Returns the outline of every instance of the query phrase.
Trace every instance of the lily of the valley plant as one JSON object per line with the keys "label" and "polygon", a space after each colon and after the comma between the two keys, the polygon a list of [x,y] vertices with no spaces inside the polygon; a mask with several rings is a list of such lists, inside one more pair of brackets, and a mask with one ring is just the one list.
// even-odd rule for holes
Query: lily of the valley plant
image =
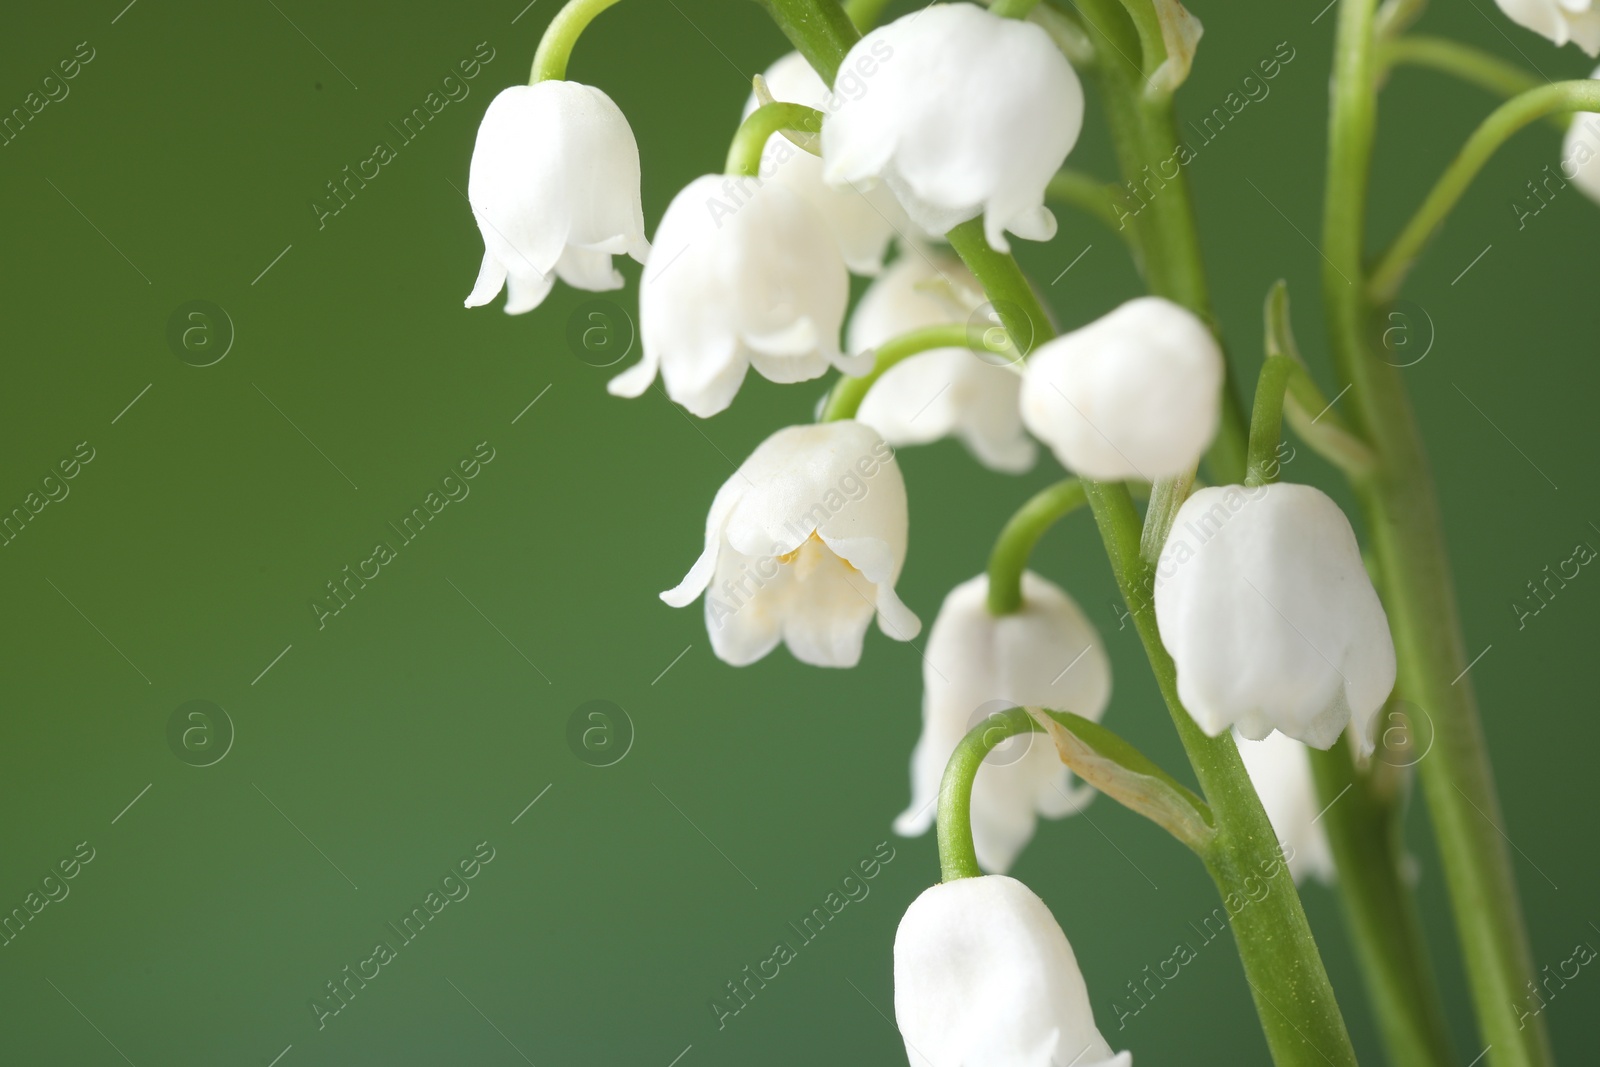
{"label": "lily of the valley plant", "polygon": [[[873,621],[892,640],[915,640],[923,624],[896,591],[908,558],[908,487],[893,450],[953,436],[999,478],[1056,460],[1067,476],[1021,504],[935,615],[926,642],[922,723],[899,833],[937,832],[942,879],[909,905],[894,943],[895,1014],[911,1064],[939,1067],[1127,1066],[1133,1059],[1100,1031],[1067,934],[1094,921],[1094,899],[1080,895],[1059,924],[1037,893],[1005,875],[1043,818],[1070,817],[1100,792],[1155,822],[1197,855],[1221,895],[1274,1063],[1342,1067],[1356,1062],[1339,1003],[1296,890],[1308,876],[1336,888],[1390,1062],[1445,1067],[1471,1058],[1450,1045],[1398,833],[1413,773],[1426,799],[1487,1065],[1537,1067],[1551,1061],[1542,1019],[1517,1007],[1535,977],[1462,645],[1426,456],[1398,374],[1377,355],[1376,322],[1477,171],[1511,134],[1540,118],[1572,119],[1561,166],[1582,189],[1600,196],[1600,80],[1548,82],[1460,43],[1410,35],[1420,0],[1338,0],[1322,248],[1332,379],[1324,391],[1297,353],[1282,282],[1265,297],[1263,364],[1249,404],[1211,309],[1185,171],[1135,213],[1123,209],[1107,180],[1065,168],[1085,123],[1105,123],[1126,181],[1175,152],[1174,97],[1203,51],[1200,20],[1175,0],[998,0],[914,5],[894,19],[885,0],[764,0],[795,52],[763,57],[741,122],[733,106],[727,160],[679,191],[646,240],[639,152],[625,115],[602,89],[566,79],[569,55],[586,25],[618,0],[568,0],[544,34],[528,85],[505,89],[487,108],[472,158],[468,195],[486,250],[468,307],[507,293],[506,312],[534,310],[558,282],[597,292],[624,286],[613,256],[638,259],[641,360],[609,383],[612,394],[640,398],[659,377],[667,400],[704,419],[732,405],[748,372],[786,384],[834,376],[811,424],[776,428],[709,502],[702,552],[662,600],[677,608],[700,600],[714,654],[738,668],[778,649],[818,668],[856,666]],[[1366,201],[1378,99],[1388,68],[1409,61],[1506,93],[1386,248],[1368,255]],[[1100,637],[1067,590],[1071,569],[1032,556],[1045,530],[1081,507],[1096,526],[1190,766],[1169,773],[1117,736],[1118,722],[1148,709],[1118,706]],[[1061,331],[1011,254],[1013,241],[1050,241],[1057,228],[1051,206],[1087,212],[1123,237],[1149,291]],[[1600,4],[1590,0],[1497,0],[1508,18],[1560,44],[1600,52]],[[1347,479],[1362,510],[1355,523],[1321,489],[1279,481],[1283,423]],[[1444,738],[1426,760],[1386,758],[1380,722],[1420,706]],[[873,278],[852,311],[849,274]],[[1085,80],[1100,110],[1085,116]]]}

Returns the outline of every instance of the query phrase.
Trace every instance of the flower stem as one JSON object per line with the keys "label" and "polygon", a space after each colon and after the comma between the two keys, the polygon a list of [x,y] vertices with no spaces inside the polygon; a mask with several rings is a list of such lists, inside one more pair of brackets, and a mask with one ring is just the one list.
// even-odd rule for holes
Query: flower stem
{"label": "flower stem", "polygon": [[1447,73],[1503,97],[1511,97],[1548,83],[1535,75],[1484,50],[1446,38],[1415,35],[1407,35],[1379,44],[1376,55],[1377,70],[1382,74],[1398,65],[1413,65]]}
{"label": "flower stem", "polygon": [[1249,431],[1248,458],[1245,485],[1260,486],[1275,482],[1281,465],[1277,459],[1277,450],[1281,440],[1284,407],[1289,379],[1299,367],[1294,360],[1284,355],[1270,355],[1264,360],[1258,379]]}
{"label": "flower stem", "polygon": [[730,144],[725,167],[725,174],[737,176],[759,177],[763,152],[770,137],[787,129],[810,134],[820,133],[823,116],[821,112],[799,104],[784,102],[773,102],[758,107],[739,126]]}
{"label": "flower stem", "polygon": [[1047,198],[1075,206],[1099,221],[1138,250],[1133,231],[1120,216],[1126,213],[1121,212],[1113,199],[1115,188],[1079,171],[1064,169],[1052,178],[1047,188]]}
{"label": "flower stem", "polygon": [[1427,195],[1419,209],[1382,256],[1368,281],[1368,297],[1376,304],[1393,299],[1426,242],[1434,235],[1488,159],[1518,130],[1548,115],[1577,111],[1600,111],[1600,81],[1585,79],[1548,84],[1522,93],[1498,107],[1473,133]]}
{"label": "flower stem", "polygon": [[565,78],[569,58],[578,39],[590,22],[599,14],[620,0],[568,0],[547,28],[534,57],[530,85],[547,80],[561,80]]}
{"label": "flower stem", "polygon": [[970,823],[970,804],[974,779],[988,753],[1001,742],[1019,734],[1042,730],[1023,708],[1014,708],[986,717],[959,742],[948,761],[942,779],[937,803],[936,828],[942,882],[949,882],[961,878],[982,876],[982,871],[977,860]]}
{"label": "flower stem", "polygon": [[825,82],[831,87],[843,58],[861,35],[852,17],[837,0],[763,0],[765,7],[780,30]]}
{"label": "flower stem", "polygon": [[835,384],[818,419],[823,422],[854,418],[868,391],[887,370],[898,362],[926,351],[942,348],[974,348],[979,351],[986,351],[981,337],[974,337],[973,331],[964,323],[921,328],[896,337],[877,348],[873,369],[863,377],[842,376]]}
{"label": "flower stem", "polygon": [[844,7],[852,22],[862,34],[877,24],[884,9],[888,6],[889,0],[845,0]]}
{"label": "flower stem", "polygon": [[1088,496],[1111,558],[1112,567],[1175,725],[1216,822],[1217,834],[1203,858],[1230,913],[1236,943],[1276,1067],[1353,1067],[1356,1061],[1333,991],[1279,846],[1230,735],[1207,738],[1183,707],[1177,693],[1176,668],[1160,640],[1150,596],[1155,572],[1140,555],[1138,515],[1125,485],[1088,482]]}
{"label": "flower stem", "polygon": [[1045,532],[1059,520],[1086,502],[1084,484],[1076,478],[1068,478],[1044,489],[1028,500],[1004,526],[993,548],[988,565],[988,588],[987,603],[990,613],[997,616],[1016,613],[1023,605],[1022,576],[1034,548]]}
{"label": "flower stem", "polygon": [[1392,1062],[1420,1067],[1449,1067],[1454,1061],[1442,1005],[1415,903],[1401,870],[1405,855],[1398,802],[1378,796],[1370,777],[1355,770],[1347,744],[1339,743],[1327,752],[1308,750],[1324,812],[1323,822],[1338,869],[1339,893],[1353,945],[1360,961],[1369,999]]}
{"label": "flower stem", "polygon": [[1322,248],[1328,262],[1322,278],[1331,344],[1339,372],[1350,384],[1355,423],[1372,446],[1379,463],[1369,481],[1358,484],[1399,658],[1399,691],[1433,717],[1436,742],[1419,766],[1480,1028],[1492,1067],[1534,1067],[1552,1062],[1543,1019],[1519,1020],[1517,1006],[1534,973],[1515,883],[1502,834],[1500,809],[1470,680],[1438,507],[1421,436],[1397,369],[1375,357],[1370,347],[1371,306],[1360,282],[1368,180],[1376,120],[1372,48],[1373,0],[1342,0],[1336,37]]}

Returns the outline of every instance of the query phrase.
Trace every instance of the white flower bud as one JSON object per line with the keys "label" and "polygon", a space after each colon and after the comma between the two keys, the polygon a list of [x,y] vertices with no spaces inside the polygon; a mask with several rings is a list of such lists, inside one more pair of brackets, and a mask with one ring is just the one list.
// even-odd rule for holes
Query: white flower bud
{"label": "white flower bud", "polygon": [[1133,1067],[1130,1052],[1115,1053],[1096,1027],[1085,982],[1068,940],[1043,901],[1022,883],[1000,874],[954,880],[927,888],[909,907],[898,928],[894,948],[895,1014],[912,1067]]}
{"label": "white flower bud", "polygon": [[1049,444],[1062,465],[1085,477],[1104,481],[1135,479],[1151,482],[1188,471],[1196,465],[1217,430],[1225,365],[1216,339],[1197,315],[1159,296],[1131,300],[1091,324],[1041,345],[1029,358],[1021,397],[1022,419],[1032,433]]}
{"label": "white flower bud", "polygon": [[[1072,598],[1054,584],[1030,572],[1023,573],[1021,610],[999,617],[988,612],[988,575],[980,575],[956,587],[946,598],[931,629],[924,657],[923,731],[911,757],[912,804],[895,822],[896,831],[907,836],[924,833],[934,822],[938,794],[946,764],[959,742],[990,712],[1025,704],[1067,711],[1098,722],[1108,703],[1111,689],[1110,663],[1096,630]],[[973,839],[978,860],[985,870],[1004,874],[1034,833],[1037,815],[1056,818],[1076,813],[1094,795],[1092,787],[1076,786],[1048,736],[1030,732],[1003,741],[990,753],[974,779],[970,810]]]}
{"label": "white flower bud", "polygon": [[1546,37],[1559,46],[1572,41],[1591,57],[1600,55],[1600,6],[1593,0],[1497,0],[1498,5],[1505,14],[1517,23]]}
{"label": "white flower bud", "polygon": [[660,370],[669,397],[703,419],[728,408],[750,367],[774,382],[790,383],[815,379],[832,365],[862,374],[871,361],[844,357],[839,350],[839,336],[848,299],[848,274],[843,259],[814,209],[784,185],[743,177],[708,175],[695,179],[672,200],[662,220],[639,287],[641,361],[607,384],[612,394],[633,397],[644,393]]}
{"label": "white flower bud", "polygon": [[825,180],[837,188],[885,181],[917,225],[931,233],[943,233],[981,214],[988,243],[999,252],[1009,249],[1003,230],[1031,240],[1048,240],[1055,233],[1056,221],[1044,204],[1046,187],[1076,142],[1081,129],[1084,101],[1079,78],[1043,29],[1029,22],[998,17],[970,3],[929,5],[866,34],[846,55],[835,83],[837,108],[828,113],[821,129]]}
{"label": "white flower bud", "polygon": [[[1022,428],[1019,401],[1022,377],[1013,368],[984,361],[968,348],[940,348],[916,354],[890,367],[871,387],[857,413],[857,419],[874,427],[893,445],[923,445],[948,436],[957,436],[982,463],[993,469],[1013,473],[1025,472],[1036,463],[1037,447]],[[982,289],[964,265],[946,254],[916,252],[902,255],[864,294],[851,317],[847,334],[849,352],[863,354],[900,335],[925,327],[967,322],[982,297]]]}
{"label": "white flower bud", "polygon": [[465,302],[468,308],[484,305],[507,287],[506,313],[531,311],[545,299],[558,276],[576,288],[604,292],[622,287],[623,278],[612,266],[611,256],[625,253],[643,263],[648,253],[640,197],[640,166],[637,146],[625,115],[603,91],[573,81],[547,81],[504,89],[491,102],[480,125],[469,171],[468,198],[487,248],[476,284]]}
{"label": "white flower bud", "polygon": [[1365,569],[1353,530],[1340,508],[1322,492],[1306,485],[1274,484],[1254,487],[1230,486],[1205,488],[1193,494],[1179,510],[1157,566],[1154,597],[1159,633],[1176,666],[1179,697],[1198,725],[1211,737],[1235,726],[1246,738],[1263,739],[1274,729],[1319,749],[1328,749],[1348,725],[1361,752],[1373,751],[1372,722],[1393,688],[1396,675],[1395,649],[1384,610]]}
{"label": "white flower bud", "polygon": [[680,584],[660,596],[669,605],[682,608],[704,592],[707,629],[716,656],[737,667],[758,661],[783,641],[798,660],[815,666],[852,667],[859,661],[866,630],[875,613],[881,630],[892,638],[908,642],[920,632],[920,621],[899,599],[894,588],[904,563],[907,543],[907,503],[904,483],[891,449],[870,427],[849,420],[784,428],[763,442],[716,494],[708,517],[704,551]]}
{"label": "white flower bud", "polygon": [[1235,731],[1235,738],[1240,755],[1285,855],[1292,878],[1298,885],[1307,877],[1312,877],[1330,886],[1337,876],[1327,833],[1318,820],[1323,811],[1316,793],[1307,747],[1302,743],[1275,731],[1263,740],[1249,740]]}

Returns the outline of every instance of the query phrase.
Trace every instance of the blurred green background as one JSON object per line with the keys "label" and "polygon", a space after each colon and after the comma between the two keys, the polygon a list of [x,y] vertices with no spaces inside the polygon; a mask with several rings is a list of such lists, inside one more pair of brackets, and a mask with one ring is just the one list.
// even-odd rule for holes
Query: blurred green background
{"label": "blurred green background", "polygon": [[[476,123],[494,91],[521,81],[556,4],[106,2],[13,9],[0,44],[0,110],[21,107],[63,60],[93,56],[0,151],[6,267],[0,431],[0,510],[61,491],[0,552],[2,914],[22,905],[83,841],[94,856],[0,952],[0,1062],[35,1064],[780,1064],[905,1062],[892,1020],[891,943],[902,910],[937,874],[932,839],[893,839],[919,719],[920,653],[874,632],[857,671],[805,670],[782,651],[743,671],[711,657],[699,608],[673,612],[657,600],[697,555],[710,495],[767,432],[808,417],[824,383],[779,388],[753,376],[729,413],[700,423],[652,393],[620,402],[566,340],[583,295],[561,286],[535,315],[463,310],[482,248],[463,194]],[[1582,540],[1598,546],[1594,250],[1600,209],[1569,187],[1520,227],[1515,203],[1559,156],[1554,130],[1522,133],[1485,171],[1416,274],[1394,352],[1407,371],[1437,469],[1475,668],[1537,961],[1553,968],[1582,940],[1596,944],[1594,623],[1600,580],[1581,576],[1521,627],[1512,603]],[[1332,15],[1317,1],[1194,4],[1207,33],[1180,112],[1205,114],[1286,41],[1295,58],[1190,166],[1218,311],[1236,358],[1254,375],[1261,299],[1274,278],[1290,279],[1302,346],[1328,384],[1317,297],[1320,176]],[[1014,871],[1048,901],[1073,941],[1106,1036],[1146,1065],[1267,1062],[1233,947],[1218,940],[1120,1032],[1112,1005],[1216,904],[1199,864],[1154,828],[1102,799],[1081,818],[1045,825]],[[634,0],[603,16],[583,39],[570,73],[613,94],[638,133],[650,228],[678,187],[719,165],[753,75],[786,49],[754,2]],[[900,454],[912,499],[911,555],[900,592],[928,624],[948,588],[978,572],[1003,517],[1057,472],[1050,460],[1022,479],[989,474],[951,442]],[[1491,100],[1433,74],[1401,71],[1386,89],[1374,188],[1374,242],[1393,233]],[[1073,590],[1100,627],[1118,673],[1108,722],[1172,769],[1184,763],[1091,529],[1080,517],[1049,535],[1035,564]],[[1064,208],[1057,238],[1019,251],[1066,325],[1084,322],[1139,290],[1117,238]],[[887,839],[895,858],[814,942],[721,1030],[709,1004]],[[310,1004],[476,849],[494,859],[321,1029]],[[309,605],[477,449],[494,459],[323,628]],[[493,59],[335,216],[310,207],[473,53]],[[1421,23],[1563,78],[1588,68],[1474,1],[1441,5]],[[1479,1052],[1420,799],[1412,818],[1422,897],[1464,1065]],[[1310,886],[1305,900],[1363,1059],[1381,1057],[1333,896]],[[1593,1049],[1600,979],[1586,970],[1544,1012],[1568,1063]],[[591,699],[625,708],[610,767],[579,760],[568,720]],[[1073,164],[1110,177],[1109,144],[1094,105]],[[192,300],[216,304],[187,349],[169,343],[169,321]],[[174,714],[196,699],[226,710],[178,722],[190,745],[168,741]],[[1304,450],[1289,476],[1336,488],[1330,471]],[[85,441],[74,479],[43,483]]]}

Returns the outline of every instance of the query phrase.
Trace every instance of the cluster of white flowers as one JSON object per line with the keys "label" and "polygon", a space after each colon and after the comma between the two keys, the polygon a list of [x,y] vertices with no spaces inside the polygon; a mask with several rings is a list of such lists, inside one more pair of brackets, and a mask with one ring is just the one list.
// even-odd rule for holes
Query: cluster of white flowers
{"label": "cluster of white flowers", "polygon": [[[704,174],[676,194],[648,243],[640,203],[639,151],[624,115],[603,91],[569,81],[507,89],[488,107],[474,153],[468,194],[487,249],[468,306],[487,304],[504,285],[511,314],[536,308],[559,277],[576,288],[602,292],[624,284],[610,257],[627,253],[644,265],[639,288],[641,361],[610,382],[611,393],[635,398],[661,376],[667,397],[702,419],[728,408],[750,369],[780,384],[873,372],[877,350],[913,330],[965,326],[985,299],[975,277],[937,244],[939,235],[976,218],[991,249],[1006,251],[1007,235],[1047,241],[1056,231],[1044,191],[1079,137],[1084,98],[1074,69],[1040,26],[958,3],[934,5],[866,34],[842,61],[858,92],[833,93],[797,54],[779,59],[763,79],[772,98],[821,110],[820,159],[777,132],[764,144],[759,177]],[[958,437],[984,466],[1011,473],[1033,468],[1041,440],[1068,470],[1086,479],[1153,482],[1192,473],[1217,430],[1225,364],[1213,331],[1192,312],[1168,300],[1144,296],[1010,361],[971,346],[932,347],[881,370],[851,418],[777,430],[749,456],[711,501],[702,554],[664,601],[679,608],[702,597],[713,652],[732,666],[750,665],[784,643],[799,661],[823,667],[854,667],[873,617],[889,638],[912,641],[921,623],[896,592],[908,548],[907,489],[892,448]],[[1370,751],[1370,723],[1395,682],[1394,645],[1347,520],[1327,496],[1301,485],[1205,488],[1184,502],[1158,568],[1154,609],[1186,709],[1209,735],[1235,729],[1247,739],[1246,761],[1301,872],[1332,876],[1326,845],[1306,830],[1312,798],[1303,743],[1328,748],[1347,727],[1357,749]],[[1038,896],[1004,875],[1034,833],[1037,816],[1064,817],[1089,801],[1048,743],[1031,734],[994,753],[974,783],[971,812],[975,851],[987,874],[927,890],[904,917],[895,946],[896,1010],[912,1062],[1129,1065],[1098,1033],[1069,943]],[[927,642],[922,735],[911,758],[912,800],[895,825],[905,835],[928,830],[949,756],[988,709],[1034,704],[1099,720],[1111,697],[1110,661],[1093,626],[1065,590],[1029,571],[1016,610],[994,614],[986,574],[959,585],[946,598]],[[850,273],[877,276],[851,316],[843,346]],[[1578,12],[1567,2],[1573,37],[1585,42]]]}

